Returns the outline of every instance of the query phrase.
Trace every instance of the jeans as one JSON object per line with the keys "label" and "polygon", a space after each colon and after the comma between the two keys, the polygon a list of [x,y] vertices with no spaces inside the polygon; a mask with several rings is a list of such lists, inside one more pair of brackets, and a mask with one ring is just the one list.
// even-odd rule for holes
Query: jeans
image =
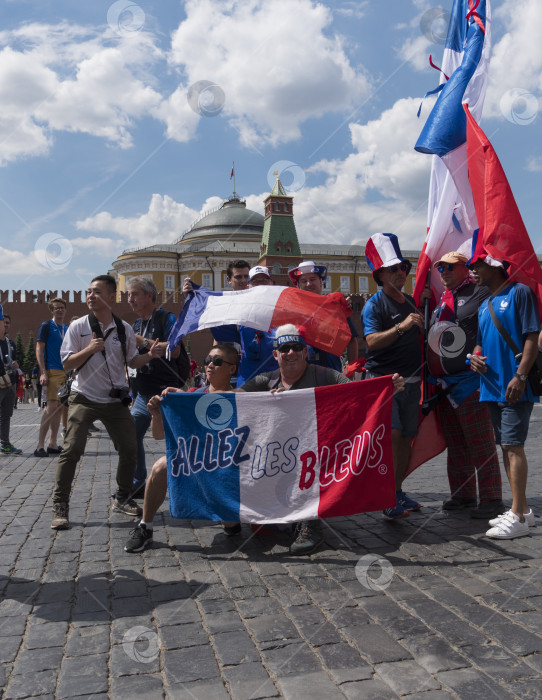
{"label": "jeans", "polygon": [[137,443],[137,455],[133,486],[135,490],[144,483],[147,477],[146,462],[144,446],[144,437],[151,423],[151,415],[147,408],[147,403],[153,395],[143,395],[138,393],[131,410],[131,414],[135,422]]}

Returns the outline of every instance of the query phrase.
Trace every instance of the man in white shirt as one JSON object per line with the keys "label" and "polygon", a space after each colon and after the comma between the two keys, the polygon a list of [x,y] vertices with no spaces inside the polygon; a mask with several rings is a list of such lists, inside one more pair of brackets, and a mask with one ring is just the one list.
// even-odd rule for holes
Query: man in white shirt
{"label": "man in white shirt", "polygon": [[113,315],[111,309],[116,299],[116,281],[109,275],[101,275],[93,279],[86,293],[89,315],[75,320],[69,327],[61,347],[61,359],[65,371],[77,370],[69,401],[68,426],[63,450],[59,457],[53,494],[53,519],[50,528],[58,530],[69,528],[68,505],[73,480],[78,462],[85,450],[89,425],[96,420],[101,420],[118,450],[117,489],[113,501],[113,509],[132,516],[141,516],[141,510],[130,497],[136,461],[137,449],[135,425],[129,410],[130,399],[127,381],[127,367],[138,368],[161,354],[155,340],[147,354],[138,354],[134,332],[130,326]]}

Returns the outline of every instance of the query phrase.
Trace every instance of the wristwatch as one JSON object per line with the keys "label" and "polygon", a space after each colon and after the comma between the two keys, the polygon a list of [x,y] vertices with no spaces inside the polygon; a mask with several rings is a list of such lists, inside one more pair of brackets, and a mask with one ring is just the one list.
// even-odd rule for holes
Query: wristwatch
{"label": "wristwatch", "polygon": [[148,349],[149,344],[149,340],[146,338],[145,338],[142,343],[142,347],[146,349]]}
{"label": "wristwatch", "polygon": [[515,376],[517,378],[522,382],[526,382],[528,375],[526,374],[516,373]]}

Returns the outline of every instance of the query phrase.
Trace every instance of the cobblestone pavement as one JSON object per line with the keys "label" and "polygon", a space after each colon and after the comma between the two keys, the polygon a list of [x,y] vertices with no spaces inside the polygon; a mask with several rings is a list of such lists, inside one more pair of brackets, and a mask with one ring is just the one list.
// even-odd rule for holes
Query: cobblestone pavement
{"label": "cobblestone pavement", "polygon": [[[424,510],[402,521],[388,523],[377,513],[327,521],[325,546],[310,557],[289,556],[285,536],[256,538],[246,524],[240,537],[227,539],[217,523],[174,521],[164,509],[155,522],[154,547],[143,554],[128,554],[122,549],[134,522],[109,510],[115,452],[104,430],[90,439],[76,476],[70,510],[72,529],[56,533],[50,529],[51,496],[56,460],[33,458],[40,414],[34,406],[22,406],[13,416],[11,441],[24,450],[23,456],[1,457],[0,562],[0,674],[5,698],[174,698],[196,700],[267,698],[408,698],[412,700],[542,698],[542,518],[530,536],[508,542],[485,539],[486,522],[440,511],[447,489],[443,456],[421,467],[406,483],[408,492],[421,500]],[[531,472],[528,494],[534,511],[542,514],[540,444],[542,408],[535,408],[527,447]],[[163,450],[163,444],[148,439],[149,462]]]}

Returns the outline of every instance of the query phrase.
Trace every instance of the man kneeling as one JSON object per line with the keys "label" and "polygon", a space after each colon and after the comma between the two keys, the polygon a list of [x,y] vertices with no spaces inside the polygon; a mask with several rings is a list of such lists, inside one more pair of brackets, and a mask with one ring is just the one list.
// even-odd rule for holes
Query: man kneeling
{"label": "man kneeling", "polygon": [[[147,480],[144,497],[142,518],[140,522],[131,533],[129,539],[124,548],[126,552],[135,553],[143,551],[152,545],[153,537],[153,521],[156,513],[165,500],[167,492],[167,460],[165,455],[156,461],[152,468],[150,476]],[[218,344],[212,347],[204,362],[205,370],[209,385],[196,389],[193,393],[232,392],[231,380],[237,369],[239,362],[239,355],[233,346]],[[147,405],[152,417],[151,428],[154,439],[164,439],[164,432],[160,409],[160,396],[154,396]],[[240,525],[225,523],[224,528],[227,535],[240,532]],[[180,392],[180,389],[168,387],[163,393]]]}

